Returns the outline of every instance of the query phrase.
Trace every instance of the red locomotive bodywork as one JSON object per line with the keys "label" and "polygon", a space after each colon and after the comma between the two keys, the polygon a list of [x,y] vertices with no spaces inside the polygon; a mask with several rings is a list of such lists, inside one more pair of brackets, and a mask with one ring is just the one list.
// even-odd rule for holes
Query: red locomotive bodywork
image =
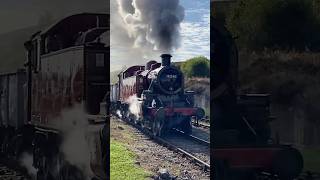
{"label": "red locomotive bodywork", "polygon": [[140,73],[144,70],[144,66],[132,66],[120,74],[119,75],[121,80],[122,80],[120,84],[120,101],[127,102],[130,97],[138,95],[140,93],[141,87],[143,87],[145,83],[139,73]]}

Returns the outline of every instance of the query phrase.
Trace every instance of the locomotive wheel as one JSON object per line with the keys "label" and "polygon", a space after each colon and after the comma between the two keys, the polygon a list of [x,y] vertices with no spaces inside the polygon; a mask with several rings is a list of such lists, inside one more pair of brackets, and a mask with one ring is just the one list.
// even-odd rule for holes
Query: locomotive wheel
{"label": "locomotive wheel", "polygon": [[54,179],[50,172],[49,165],[50,167],[49,163],[50,163],[47,158],[43,157],[42,160],[43,165],[37,172],[37,176],[36,174],[37,180],[54,180]]}
{"label": "locomotive wheel", "polygon": [[159,108],[157,111],[156,116],[153,122],[153,129],[152,127],[153,135],[155,136],[159,136],[159,137],[164,135],[164,128],[165,130],[164,125],[165,113],[164,108]]}
{"label": "locomotive wheel", "polygon": [[141,119],[141,125],[142,129],[143,129],[147,128],[146,124],[146,120],[145,119]]}
{"label": "locomotive wheel", "polygon": [[164,132],[164,128],[163,121],[159,120],[155,120],[153,123],[153,126],[152,131],[154,136],[159,136],[159,137],[163,136]]}
{"label": "locomotive wheel", "polygon": [[154,136],[158,136],[159,135],[159,131],[160,125],[159,121],[155,120],[153,123],[152,131]]}

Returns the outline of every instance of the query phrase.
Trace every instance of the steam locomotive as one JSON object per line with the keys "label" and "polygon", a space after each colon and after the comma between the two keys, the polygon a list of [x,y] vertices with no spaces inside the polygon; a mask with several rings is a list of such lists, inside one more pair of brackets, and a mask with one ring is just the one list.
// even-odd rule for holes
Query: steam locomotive
{"label": "steam locomotive", "polygon": [[280,144],[278,141],[271,138],[270,117],[270,102],[268,94],[246,94],[238,95],[238,52],[234,40],[231,35],[224,26],[212,18],[211,21],[211,48],[213,68],[211,76],[211,98],[213,98],[211,111],[212,117],[212,122],[214,126],[213,133],[213,146],[211,149],[211,156],[214,167],[213,177],[220,180],[231,180],[254,179],[260,175],[268,175],[271,179],[276,177],[282,180],[291,180],[297,177],[301,172],[303,168],[303,159],[301,153],[292,146]]}
{"label": "steam locomotive", "polygon": [[[66,159],[62,149],[63,137],[72,129],[62,130],[68,119],[61,116],[68,109],[80,106],[79,112],[84,112],[77,116],[71,117],[73,126],[77,123],[89,124],[85,127],[85,137],[89,147],[87,156],[90,156],[89,165],[94,176],[99,179],[107,179],[107,155],[108,128],[106,124],[106,103],[103,103],[105,95],[108,91],[109,53],[109,45],[101,42],[104,37],[108,36],[109,26],[109,14],[83,13],[66,17],[47,29],[37,32],[24,44],[27,51],[28,57],[24,68],[12,73],[0,75],[0,90],[1,94],[0,103],[1,110],[0,117],[0,145],[2,153],[18,158],[25,152],[32,154],[33,158],[32,164],[37,170],[37,180],[85,179],[83,171]],[[80,150],[74,148],[71,152],[75,153]],[[78,143],[75,138],[72,143]]]}
{"label": "steam locomotive", "polygon": [[201,118],[205,115],[203,108],[194,107],[194,92],[190,91],[184,91],[184,77],[182,72],[171,63],[171,54],[161,54],[162,63],[158,63],[155,61],[150,61],[144,66],[133,66],[123,71],[119,74],[117,83],[111,85],[110,95],[111,107],[112,111],[118,111],[121,116],[143,126],[143,127],[150,128],[155,136],[161,136],[165,134],[172,128],[177,128],[188,134],[192,134],[192,127],[191,123],[192,117]]}

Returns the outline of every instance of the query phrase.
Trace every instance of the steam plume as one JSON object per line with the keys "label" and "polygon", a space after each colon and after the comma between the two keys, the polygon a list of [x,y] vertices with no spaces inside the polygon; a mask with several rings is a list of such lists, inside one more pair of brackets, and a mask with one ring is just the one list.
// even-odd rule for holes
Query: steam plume
{"label": "steam plume", "polygon": [[140,104],[141,104],[140,102],[139,104],[138,97],[134,95],[135,96],[130,96],[127,101],[128,104],[129,102],[129,111],[134,115],[136,119],[139,119],[140,117],[141,112],[140,108]]}
{"label": "steam plume", "polygon": [[163,52],[170,52],[180,46],[180,24],[184,18],[184,8],[179,4],[179,0],[117,0],[119,13],[123,20],[125,25],[125,28],[130,38],[135,40],[134,41],[133,47],[148,47],[152,46],[153,50],[157,50]]}
{"label": "steam plume", "polygon": [[92,172],[90,168],[90,154],[91,150],[87,140],[90,137],[87,137],[88,126],[88,122],[86,118],[86,114],[83,110],[82,104],[78,104],[73,107],[62,112],[60,118],[56,120],[57,126],[58,124],[58,129],[62,131],[63,135],[63,140],[61,150],[65,156],[65,160],[71,164],[79,168],[84,174],[88,178],[92,176]]}
{"label": "steam plume", "polygon": [[31,179],[35,179],[37,171],[33,166],[32,164],[33,162],[33,155],[29,153],[24,152],[22,155],[22,156],[20,160],[20,164],[26,168],[28,172],[28,174],[33,178]]}

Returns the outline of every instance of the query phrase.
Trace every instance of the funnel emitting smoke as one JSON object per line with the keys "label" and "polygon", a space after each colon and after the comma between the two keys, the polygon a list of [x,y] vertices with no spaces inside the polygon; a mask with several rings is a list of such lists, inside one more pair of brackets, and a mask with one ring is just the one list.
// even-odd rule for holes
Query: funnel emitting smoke
{"label": "funnel emitting smoke", "polygon": [[143,47],[152,46],[154,50],[158,50],[162,52],[170,52],[180,46],[180,24],[184,18],[184,8],[179,4],[179,0],[117,0],[119,7],[119,12],[125,24],[125,27],[128,33],[129,37],[134,39],[134,47]]}

